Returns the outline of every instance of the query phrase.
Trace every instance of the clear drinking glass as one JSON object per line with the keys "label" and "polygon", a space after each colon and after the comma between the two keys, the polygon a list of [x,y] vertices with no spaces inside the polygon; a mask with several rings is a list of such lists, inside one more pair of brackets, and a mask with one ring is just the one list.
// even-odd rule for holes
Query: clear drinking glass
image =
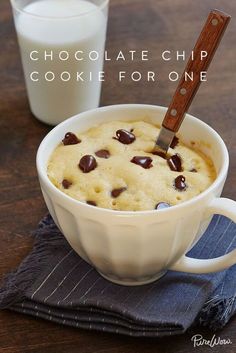
{"label": "clear drinking glass", "polygon": [[104,49],[105,45],[109,0],[11,0],[25,78],[31,111],[38,119],[54,126],[69,117],[81,112],[98,107],[100,98],[101,87],[103,76]]}

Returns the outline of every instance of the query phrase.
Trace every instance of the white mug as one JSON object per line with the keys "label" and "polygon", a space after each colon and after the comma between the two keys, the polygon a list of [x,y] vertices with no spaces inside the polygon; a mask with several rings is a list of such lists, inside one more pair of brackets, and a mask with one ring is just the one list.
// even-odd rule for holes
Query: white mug
{"label": "white mug", "polygon": [[179,132],[182,141],[189,144],[194,140],[197,147],[213,160],[217,173],[217,178],[208,189],[192,199],[175,206],[166,209],[145,211],[115,211],[92,206],[76,200],[63,193],[52,184],[47,175],[47,165],[50,155],[63,138],[66,132],[83,132],[89,128],[110,120],[135,121],[144,119],[160,125],[166,111],[164,107],[145,105],[132,104],[109,106],[84,112],[65,121],[53,129],[43,140],[38,150],[37,157],[37,167],[39,179],[46,204],[55,222],[72,247],[81,257],[95,268],[104,277],[116,283],[127,285],[139,285],[151,282],[161,277],[168,269],[176,271],[195,273],[206,273],[220,271],[236,264],[236,249],[225,255],[212,259],[200,259],[190,258],[185,255],[201,237],[209,224],[214,214],[221,214],[236,222],[236,202],[220,197],[227,176],[229,160],[227,149],[221,137],[209,126],[197,118],[187,114]]}

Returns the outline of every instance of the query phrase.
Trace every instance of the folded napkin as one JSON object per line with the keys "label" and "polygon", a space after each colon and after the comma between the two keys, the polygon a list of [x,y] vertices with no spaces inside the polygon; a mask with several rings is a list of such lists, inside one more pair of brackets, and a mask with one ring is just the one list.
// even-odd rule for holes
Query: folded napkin
{"label": "folded napkin", "polygon": [[[200,324],[215,329],[222,328],[236,311],[236,265],[228,270],[213,274],[197,275],[174,272],[170,271],[158,281],[144,286],[130,287],[113,284],[102,277],[72,250],[54,223],[50,216],[46,216],[40,223],[34,234],[35,242],[33,250],[17,269],[6,277],[3,286],[0,290],[0,309],[8,308],[15,311],[39,317],[62,324],[76,327],[106,331],[136,336],[147,336],[151,337],[178,334],[185,332],[191,325]],[[223,216],[215,216],[205,234],[194,248],[189,252],[189,256],[200,258],[210,258],[224,254],[236,247],[236,225]]]}

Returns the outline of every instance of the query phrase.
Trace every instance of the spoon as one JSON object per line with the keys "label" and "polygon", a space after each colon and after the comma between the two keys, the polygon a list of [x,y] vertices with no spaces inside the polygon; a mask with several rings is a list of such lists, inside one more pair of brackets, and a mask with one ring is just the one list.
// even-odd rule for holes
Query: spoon
{"label": "spoon", "polygon": [[[218,10],[212,10],[209,14],[207,20],[197,41],[193,50],[195,60],[193,60],[191,55],[190,57],[184,71],[168,109],[165,115],[159,135],[155,144],[153,152],[159,154],[166,155],[175,134],[178,131],[196,93],[199,87],[201,82],[200,78],[201,72],[206,72],[211,62],[222,37],[231,17],[227,14]],[[193,80],[185,80],[185,72],[189,73],[193,72]],[[208,55],[204,58],[201,58],[201,54],[205,51]]]}

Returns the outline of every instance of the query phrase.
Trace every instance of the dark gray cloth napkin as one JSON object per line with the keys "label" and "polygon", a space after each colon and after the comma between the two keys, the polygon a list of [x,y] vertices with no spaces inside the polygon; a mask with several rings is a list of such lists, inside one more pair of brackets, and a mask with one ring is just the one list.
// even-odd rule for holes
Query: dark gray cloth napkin
{"label": "dark gray cloth napkin", "polygon": [[[103,278],[89,265],[78,256],[70,247],[54,223],[50,216],[46,216],[40,223],[34,234],[35,242],[33,250],[17,269],[6,277],[3,286],[0,290],[0,309],[8,308],[12,310],[42,318],[66,325],[83,328],[125,334],[133,336],[159,336],[179,334],[184,332],[191,326],[199,323],[214,329],[222,328],[236,311],[236,265],[228,270],[213,274],[201,275],[186,274],[169,271],[164,277],[154,283],[136,287],[129,287],[113,284]],[[210,258],[224,254],[236,247],[236,225],[223,216],[215,216],[205,234],[194,248],[189,252],[189,256],[200,258]]]}

